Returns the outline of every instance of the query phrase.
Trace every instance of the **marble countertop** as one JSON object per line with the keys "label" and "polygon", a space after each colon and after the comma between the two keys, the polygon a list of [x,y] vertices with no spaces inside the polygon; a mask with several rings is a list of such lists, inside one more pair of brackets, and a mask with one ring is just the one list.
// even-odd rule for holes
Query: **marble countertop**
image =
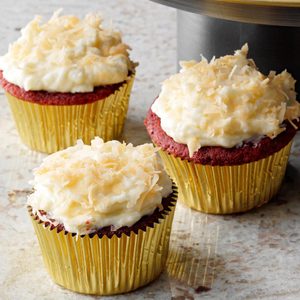
{"label": "marble countertop", "polygon": [[[283,186],[278,196],[265,206],[247,213],[228,216],[205,215],[191,210],[179,204],[176,211],[170,247],[170,254],[165,272],[153,284],[129,294],[104,298],[109,299],[172,299],[176,300],[189,299],[300,299],[300,135],[295,141]],[[5,97],[1,90],[0,97],[1,106],[0,115],[0,251],[0,300],[57,299],[96,299],[100,298],[73,293],[54,284],[50,279],[44,267],[35,235],[25,208],[26,197],[30,191],[29,181],[32,177],[32,169],[39,165],[45,155],[29,150],[20,141],[13,123]],[[65,13],[74,13],[80,16],[91,11],[100,11],[106,19],[112,18],[114,26],[123,32],[126,42],[132,46],[132,58],[140,63],[133,91],[126,125],[123,138],[127,141],[137,144],[149,141],[142,122],[146,111],[159,91],[161,81],[176,71],[176,10],[145,0],[78,1],[72,0],[65,0],[63,4]],[[34,0],[1,0],[0,9],[0,54],[5,53],[9,42],[15,40],[19,34],[19,30],[37,13],[48,17],[55,10],[63,6],[59,0],[44,1]]]}

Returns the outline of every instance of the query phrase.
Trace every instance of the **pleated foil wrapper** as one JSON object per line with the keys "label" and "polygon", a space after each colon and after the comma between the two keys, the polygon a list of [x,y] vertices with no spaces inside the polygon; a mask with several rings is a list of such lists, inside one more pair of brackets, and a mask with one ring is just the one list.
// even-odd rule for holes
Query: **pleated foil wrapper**
{"label": "pleated foil wrapper", "polygon": [[167,171],[176,184],[178,188],[180,199],[183,203],[189,207],[202,212],[214,214],[226,214],[244,212],[260,206],[269,201],[278,191],[280,187],[285,173],[291,147],[292,141],[279,151],[266,158],[246,164],[229,166],[216,166],[197,164],[174,156],[162,150],[159,153],[163,161]]}
{"label": "pleated foil wrapper", "polygon": [[18,132],[23,142],[32,149],[42,152],[51,153],[64,149],[75,144],[78,139],[82,139],[84,143],[89,144],[92,139],[96,136],[100,137],[105,141],[116,139],[121,135],[128,108],[130,93],[133,85],[134,77],[134,73],[121,87],[108,97],[91,103],[76,105],[43,105],[16,98],[7,92],[6,94]]}
{"label": "pleated foil wrapper", "polygon": [[172,202],[168,208],[163,211],[163,217],[154,223],[144,229],[139,229],[137,233],[131,231],[129,236],[123,233],[119,238],[115,234],[109,239],[105,234],[103,237],[87,235],[81,236],[63,231],[58,232],[57,228],[45,227],[45,224],[37,216],[32,214],[31,208],[28,208],[34,228],[38,239],[46,269],[54,281],[58,284],[66,288],[76,292],[88,294],[103,295],[110,295],[124,293],[134,290],[149,283],[158,277],[165,267],[168,254],[170,236],[174,214],[177,198],[177,189],[173,188]]}

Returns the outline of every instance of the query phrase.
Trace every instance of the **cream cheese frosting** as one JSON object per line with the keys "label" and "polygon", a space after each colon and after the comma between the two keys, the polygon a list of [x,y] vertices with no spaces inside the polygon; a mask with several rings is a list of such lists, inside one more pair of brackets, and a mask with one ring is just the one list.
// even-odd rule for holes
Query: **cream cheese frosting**
{"label": "cream cheese frosting", "polygon": [[277,75],[272,70],[267,77],[259,72],[252,60],[247,58],[248,50],[247,44],[233,54],[208,61],[203,57],[200,62],[192,61],[182,61],[180,73],[174,75],[163,82],[161,92],[151,108],[154,113],[161,119],[161,126],[164,131],[177,142],[187,145],[190,156],[202,146],[219,146],[230,148],[240,144],[244,141],[259,136],[267,136],[274,138],[284,130],[283,121],[297,119],[300,115],[300,104],[296,101],[295,80],[286,70]]}
{"label": "cream cheese frosting", "polygon": [[128,51],[129,47],[122,42],[120,33],[111,29],[103,29],[101,18],[96,14],[88,14],[83,20],[71,15],[60,16],[60,11],[56,11],[48,22],[41,23],[42,19],[40,16],[35,17],[26,27],[21,30],[21,37],[9,46],[8,53],[0,57],[0,67],[6,80],[27,90],[44,90],[50,92],[91,92],[97,86],[119,83],[127,79],[130,66]]}
{"label": "cream cheese frosting", "polygon": [[[150,144],[146,144],[135,147],[131,144],[126,145],[117,141],[111,141],[104,143],[102,139],[96,137],[88,146],[80,141],[74,146],[55,153],[45,158],[41,166],[34,170],[34,178],[33,183],[34,191],[28,198],[27,204],[45,221],[55,219],[56,224],[62,223],[67,231],[80,234],[86,234],[106,226],[112,225],[115,230],[123,226],[130,226],[137,222],[143,216],[152,214],[156,208],[161,208],[162,197],[167,197],[172,191],[172,182],[164,170],[154,147]],[[40,210],[46,211],[46,216],[39,214]]]}

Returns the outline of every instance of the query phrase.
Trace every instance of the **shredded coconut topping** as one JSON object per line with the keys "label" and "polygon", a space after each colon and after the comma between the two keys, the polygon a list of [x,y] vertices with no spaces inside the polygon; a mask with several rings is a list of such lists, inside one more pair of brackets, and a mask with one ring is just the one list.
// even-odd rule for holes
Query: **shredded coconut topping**
{"label": "shredded coconut topping", "polygon": [[228,55],[208,62],[203,56],[201,62],[191,61],[181,62],[181,69],[180,73],[173,75],[163,83],[161,93],[152,106],[152,111],[161,118],[161,128],[177,142],[188,146],[190,156],[202,146],[219,146],[230,148],[238,145],[242,142],[255,136],[267,136],[274,138],[285,129],[282,125],[284,120],[292,120],[300,117],[300,104],[296,101],[295,80],[286,70],[277,75],[272,70],[267,77],[258,71],[253,60],[247,59],[248,45],[246,44],[233,55]]}
{"label": "shredded coconut topping", "polygon": [[42,24],[40,16],[35,17],[26,27],[21,30],[21,37],[15,42],[9,46],[8,53],[0,58],[0,69],[3,70],[3,75],[5,79],[27,90],[43,90],[51,92],[90,92],[97,86],[118,83],[126,80],[130,66],[130,62],[128,56],[128,46],[122,42],[120,33],[111,29],[102,29],[102,21],[99,15],[93,14],[88,15],[82,20],[74,16],[60,16],[60,11],[57,11],[48,22]]}
{"label": "shredded coconut topping", "polygon": [[39,215],[41,219],[45,218],[45,222],[54,219],[56,224],[62,223],[67,231],[82,234],[93,232],[99,228],[111,225],[116,229],[125,226],[130,226],[137,222],[143,216],[152,214],[156,208],[160,208],[162,199],[172,193],[172,182],[165,172],[152,144],[146,144],[135,147],[131,144],[126,145],[116,141],[104,142],[99,138],[95,138],[90,146],[78,141],[77,145],[55,153],[45,158],[40,167],[34,170],[34,179],[32,183],[35,191],[28,197],[28,205],[32,206],[33,212],[37,213],[41,210],[47,212],[47,215]]}

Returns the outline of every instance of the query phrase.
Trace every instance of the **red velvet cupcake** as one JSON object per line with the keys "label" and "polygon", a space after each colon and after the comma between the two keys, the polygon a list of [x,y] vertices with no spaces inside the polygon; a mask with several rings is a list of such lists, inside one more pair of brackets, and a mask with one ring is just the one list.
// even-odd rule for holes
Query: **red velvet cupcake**
{"label": "red velvet cupcake", "polygon": [[105,140],[118,138],[122,131],[127,112],[129,99],[135,73],[135,65],[130,61],[128,53],[129,47],[123,43],[120,34],[112,30],[102,29],[101,20],[98,15],[87,15],[83,21],[73,16],[59,16],[59,11],[46,23],[41,24],[41,18],[37,17],[23,29],[21,37],[10,46],[8,53],[0,58],[0,81],[6,93],[20,137],[26,145],[35,150],[51,153],[75,144],[77,139],[81,139],[88,144],[94,136],[100,136]]}
{"label": "red velvet cupcake", "polygon": [[141,145],[136,147],[115,141],[104,142],[97,138],[92,141],[91,146],[81,143],[48,156],[34,172],[34,191],[28,198],[28,209],[40,246],[45,265],[51,277],[56,283],[74,291],[88,294],[107,295],[129,292],[149,283],[158,277],[163,270],[167,259],[170,235],[177,197],[176,188],[164,170],[154,147],[150,144]]}
{"label": "red velvet cupcake", "polygon": [[219,214],[243,212],[266,203],[278,192],[284,175],[293,138],[297,131],[300,112],[299,103],[295,100],[294,79],[285,71],[278,75],[272,72],[266,77],[258,71],[252,60],[247,59],[248,47],[244,46],[242,50],[236,51],[235,55],[222,57],[208,62],[203,58],[201,62],[184,62],[182,71],[164,82],[161,93],[148,112],[145,124],[152,141],[161,148],[160,154],[170,175],[178,185],[182,201],[190,207],[203,212]]}

